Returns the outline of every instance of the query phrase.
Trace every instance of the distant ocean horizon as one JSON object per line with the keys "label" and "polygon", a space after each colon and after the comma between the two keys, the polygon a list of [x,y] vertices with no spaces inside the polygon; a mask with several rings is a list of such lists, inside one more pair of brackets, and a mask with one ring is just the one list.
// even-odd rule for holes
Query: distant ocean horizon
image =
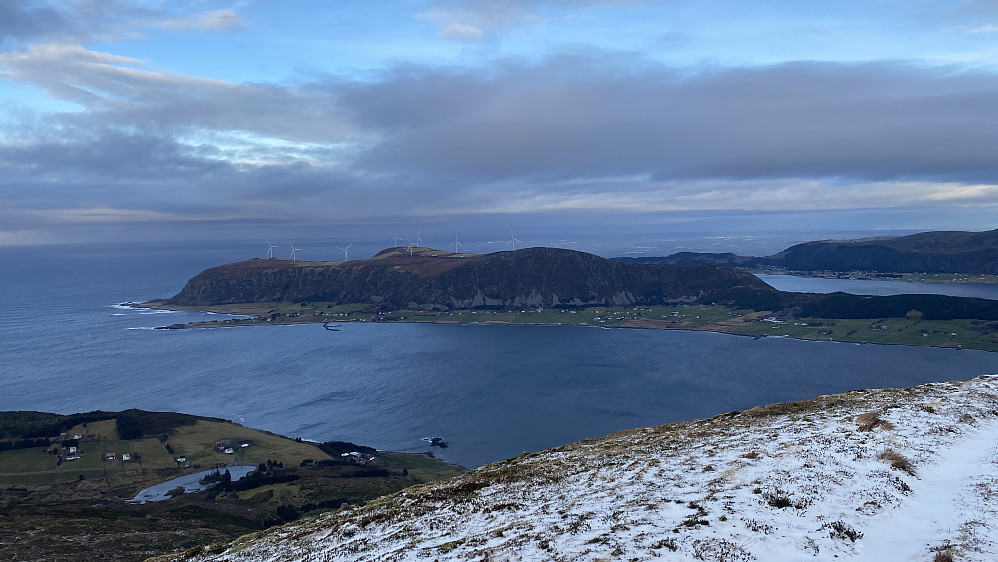
{"label": "distant ocean horizon", "polygon": [[[153,327],[211,317],[207,313],[139,310],[116,305],[173,296],[191,276],[208,267],[265,254],[267,245],[228,243],[82,245],[0,249],[4,267],[0,289],[8,304],[0,321],[0,409],[71,412],[135,408],[181,412],[225,418],[252,427],[312,440],[345,440],[389,450],[426,451],[422,436],[444,436],[452,446],[435,452],[444,460],[471,467],[530,451],[626,429],[702,417],[758,405],[865,387],[904,386],[998,372],[998,354],[975,351],[749,338],[712,333],[568,327],[345,324],[340,332],[327,332],[317,325],[165,331]],[[721,246],[694,236],[653,256],[684,247],[744,253],[744,238]],[[618,243],[610,256],[645,250],[646,239]],[[352,246],[351,257],[365,257],[383,248]],[[295,242],[301,248],[335,247],[336,241]],[[335,249],[321,257],[335,260]]]}

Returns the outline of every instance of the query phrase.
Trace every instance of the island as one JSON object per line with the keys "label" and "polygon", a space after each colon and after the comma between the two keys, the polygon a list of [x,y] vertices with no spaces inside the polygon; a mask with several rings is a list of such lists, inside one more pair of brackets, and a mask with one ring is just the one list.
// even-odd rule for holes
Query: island
{"label": "island", "polygon": [[842,293],[822,294],[789,293],[776,290],[750,273],[728,265],[708,263],[646,263],[609,259],[582,252],[553,248],[531,248],[480,255],[412,247],[387,249],[370,258],[343,262],[296,261],[280,258],[259,258],[211,268],[194,276],[176,296],[134,306],[181,310],[205,310],[247,317],[165,326],[170,329],[307,323],[378,322],[493,323],[571,325],[655,329],[706,330],[757,337],[790,337],[808,339],[998,350],[998,301],[937,295],[862,296]]}

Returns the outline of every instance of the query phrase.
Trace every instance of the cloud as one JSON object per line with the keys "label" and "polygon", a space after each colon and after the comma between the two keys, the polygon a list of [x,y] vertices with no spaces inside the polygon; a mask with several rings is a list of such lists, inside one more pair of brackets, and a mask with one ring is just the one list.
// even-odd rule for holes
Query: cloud
{"label": "cloud", "polygon": [[537,21],[541,18],[538,13],[547,7],[554,6],[562,8],[567,6],[579,8],[593,6],[631,3],[637,0],[448,0],[439,0],[433,7],[419,15],[420,18],[428,20],[439,26],[441,37],[461,42],[471,42],[481,40],[493,33],[509,31],[515,27]]}
{"label": "cloud", "polygon": [[985,71],[894,62],[847,64],[808,62],[749,68],[670,68],[630,53],[571,52],[532,63],[517,59],[495,60],[485,69],[407,65],[359,81],[332,76],[301,84],[238,84],[160,71],[141,60],[64,44],[47,44],[0,56],[0,70],[6,78],[44,88],[50,95],[79,103],[83,112],[28,116],[8,126],[0,138],[0,191],[4,230],[30,232],[40,222],[60,223],[283,220],[314,224],[383,221],[390,217],[597,213],[642,213],[848,209],[982,207],[998,203],[998,118],[992,102],[998,95],[998,76]]}
{"label": "cloud", "polygon": [[485,31],[476,27],[459,23],[451,23],[445,25],[441,28],[440,35],[445,38],[461,42],[473,42],[482,39],[485,35]]}
{"label": "cloud", "polygon": [[364,170],[453,181],[496,181],[515,177],[550,182],[616,176],[645,176],[658,180],[713,178],[848,178],[866,181],[909,180],[992,182],[998,177],[998,115],[993,110],[993,100],[998,98],[998,76],[990,72],[892,62],[853,64],[805,62],[766,67],[675,69],[649,63],[634,55],[582,53],[552,57],[536,65],[507,60],[484,71],[431,68],[403,68],[379,82],[340,88],[339,99],[363,129],[377,131],[378,142],[360,154],[355,166]]}
{"label": "cloud", "polygon": [[202,12],[191,17],[172,17],[161,22],[157,26],[165,29],[176,30],[187,30],[191,29],[203,31],[228,32],[245,29],[245,22],[231,9]]}
{"label": "cloud", "polygon": [[170,130],[175,134],[192,134],[203,129],[222,131],[241,131],[251,135],[304,142],[340,142],[350,139],[354,132],[337,109],[335,99],[296,89],[267,84],[235,84],[222,81],[149,69],[144,61],[86,49],[73,44],[42,44],[21,52],[0,54],[0,77],[45,89],[52,97],[77,103],[92,112],[81,117],[70,115],[62,118],[99,121],[103,125],[154,127]]}
{"label": "cloud", "polygon": [[986,25],[974,27],[968,30],[968,33],[973,34],[989,34],[998,32],[998,24],[990,24]]}
{"label": "cloud", "polygon": [[207,11],[187,16],[173,14],[166,10],[147,7],[140,3],[117,0],[79,0],[71,2],[46,3],[35,0],[5,0],[0,3],[0,49],[15,50],[37,43],[84,43],[94,41],[117,41],[142,37],[142,29],[161,29],[177,31],[194,30],[209,32],[230,32],[245,29],[245,23],[233,9]]}
{"label": "cloud", "polygon": [[72,22],[57,10],[47,7],[35,7],[27,0],[6,0],[0,3],[0,48],[5,43],[14,40],[21,41],[38,37],[56,31],[68,30],[73,27]]}

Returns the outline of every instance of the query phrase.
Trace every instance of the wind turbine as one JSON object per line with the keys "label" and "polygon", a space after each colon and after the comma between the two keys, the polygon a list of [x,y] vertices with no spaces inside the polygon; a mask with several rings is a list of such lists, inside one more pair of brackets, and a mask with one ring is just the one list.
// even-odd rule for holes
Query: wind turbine
{"label": "wind turbine", "polygon": [[346,247],[338,247],[338,249],[340,249],[344,251],[344,262],[349,261],[348,256],[348,249],[352,246],[352,242]]}
{"label": "wind turbine", "polygon": [[464,245],[457,241],[457,236],[455,233],[454,248],[454,254],[459,253],[458,247],[464,247],[462,246]]}
{"label": "wind turbine", "polygon": [[407,236],[407,240],[408,244],[406,248],[410,256],[414,255],[413,254],[413,244],[411,240]]}
{"label": "wind turbine", "polygon": [[512,229],[511,231],[511,236],[510,243],[511,241],[512,250],[515,251],[516,247],[516,245],[515,247],[516,242],[523,242],[520,240],[516,239],[513,235]]}
{"label": "wind turbine", "polygon": [[421,247],[422,245],[420,234],[421,230],[418,230],[416,236],[416,243],[417,247]]}
{"label": "wind turbine", "polygon": [[267,241],[268,247],[268,257],[272,259],[273,257],[273,249],[278,247],[278,246],[271,244],[269,240]]}
{"label": "wind turbine", "polygon": [[301,251],[301,249],[295,248],[293,244],[294,243],[289,243],[289,244],[291,248],[291,254],[290,256],[294,263],[296,260],[296,251]]}
{"label": "wind turbine", "polygon": [[393,238],[392,240],[395,248],[398,248],[398,242],[402,240],[401,239],[397,234],[397,230],[393,230]]}

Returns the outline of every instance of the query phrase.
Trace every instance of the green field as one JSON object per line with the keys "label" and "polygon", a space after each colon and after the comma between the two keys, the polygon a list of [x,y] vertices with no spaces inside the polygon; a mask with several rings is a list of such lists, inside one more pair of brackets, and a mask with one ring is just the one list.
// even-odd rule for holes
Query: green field
{"label": "green field", "polygon": [[786,336],[807,339],[840,341],[847,342],[948,347],[998,351],[998,334],[974,325],[968,320],[930,321],[903,318],[867,319],[857,320],[802,318],[787,323],[761,323],[754,325],[747,325],[737,332],[748,335]]}
{"label": "green field", "polygon": [[0,452],[0,474],[20,473],[38,471],[49,471],[56,470],[58,459],[55,455],[41,453],[45,448],[34,448]]}
{"label": "green field", "polygon": [[[798,318],[784,322],[767,322],[763,320],[772,313],[715,305],[640,306],[634,307],[595,307],[576,309],[463,310],[443,312],[404,310],[375,314],[362,311],[362,305],[344,305],[327,309],[328,303],[289,304],[281,303],[277,310],[294,310],[298,315],[272,319],[253,318],[231,321],[194,323],[186,327],[204,327],[319,322],[418,322],[456,324],[516,324],[593,326],[656,329],[705,330],[752,336],[783,336],[807,339],[906,345],[935,346],[998,351],[998,327],[986,322],[968,319],[937,321],[902,318],[851,320],[842,319]],[[208,308],[220,312],[239,307],[243,313],[262,313],[275,308],[271,303]]]}
{"label": "green field", "polygon": [[[203,466],[232,463],[236,460],[241,463],[254,464],[265,463],[268,459],[277,460],[297,466],[303,459],[330,459],[328,455],[316,449],[315,445],[305,442],[300,442],[227,423],[199,420],[196,425],[178,428],[174,434],[170,436],[169,443],[175,452],[175,456],[186,455],[191,463]],[[213,448],[214,443],[223,439],[252,441],[247,448],[236,447],[233,454],[218,453]]]}
{"label": "green field", "polygon": [[[134,560],[229,539],[293,519],[350,504],[359,504],[422,482],[460,475],[465,470],[419,454],[381,453],[352,444],[323,444],[338,454],[331,456],[312,443],[294,440],[221,421],[167,413],[108,413],[114,418],[77,425],[61,435],[52,435],[50,449],[79,434],[81,458],[58,463],[59,455],[42,453],[43,447],[0,451],[0,551],[19,560],[89,560],[98,549],[103,560]],[[140,490],[190,471],[228,464],[237,461],[266,467],[256,478],[232,484],[243,487],[229,491],[214,489],[141,506],[125,503]],[[32,423],[32,413],[7,412],[6,423],[13,439],[46,424],[58,415]],[[367,467],[341,458],[339,451],[357,448],[375,457]],[[249,447],[237,447],[232,455],[214,451],[215,442],[249,440]],[[120,439],[118,420],[123,420],[122,427],[152,432],[154,436]],[[184,454],[192,465],[189,470],[175,460]],[[115,461],[103,461],[103,453],[116,452]],[[133,460],[123,462],[121,453],[133,453]],[[67,458],[68,448],[59,452]]]}

